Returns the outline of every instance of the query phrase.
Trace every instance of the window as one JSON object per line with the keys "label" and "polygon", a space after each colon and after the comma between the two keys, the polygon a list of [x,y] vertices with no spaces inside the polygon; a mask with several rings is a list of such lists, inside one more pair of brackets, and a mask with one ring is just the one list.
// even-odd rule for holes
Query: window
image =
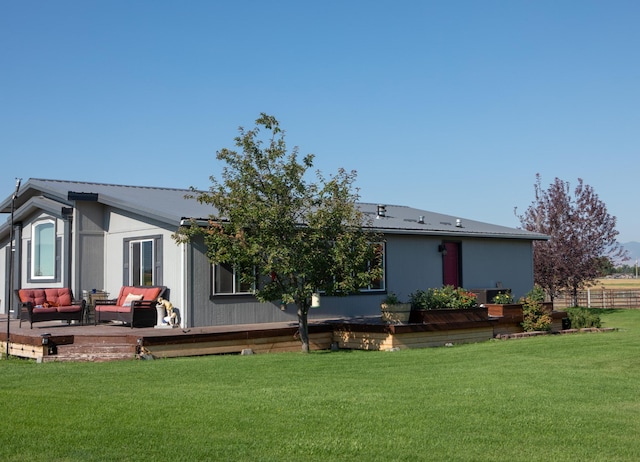
{"label": "window", "polygon": [[55,223],[50,220],[39,222],[34,224],[32,228],[31,253],[31,263],[30,267],[31,271],[31,279],[38,280],[55,278],[56,262],[56,240]]}
{"label": "window", "polygon": [[248,294],[253,293],[254,289],[254,284],[246,283],[241,282],[239,273],[229,264],[219,264],[213,265],[212,274],[212,280],[213,295]]}
{"label": "window", "polygon": [[384,243],[374,243],[375,251],[375,260],[368,263],[368,268],[379,265],[382,269],[382,277],[372,281],[369,285],[361,289],[362,292],[375,291],[383,291],[386,289],[385,278],[386,273],[385,266],[385,247]]}
{"label": "window", "polygon": [[162,236],[152,236],[148,237],[124,239],[124,285],[143,286],[162,285]]}
{"label": "window", "polygon": [[130,243],[130,280],[133,286],[148,286],[153,285],[154,278],[153,263],[153,240],[145,240],[143,241],[134,241]]}

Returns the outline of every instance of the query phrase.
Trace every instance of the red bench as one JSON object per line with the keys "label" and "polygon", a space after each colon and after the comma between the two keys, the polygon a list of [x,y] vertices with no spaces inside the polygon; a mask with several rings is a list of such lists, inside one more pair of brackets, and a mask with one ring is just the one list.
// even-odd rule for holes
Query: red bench
{"label": "red bench", "polygon": [[17,290],[20,301],[20,328],[23,321],[29,321],[32,329],[33,322],[37,322],[57,320],[67,321],[69,324],[73,321],[78,321],[82,323],[85,314],[86,304],[85,300],[75,301],[72,292],[69,288],[46,288],[44,289],[21,289]]}
{"label": "red bench", "polygon": [[120,321],[128,324],[132,327],[150,327],[155,325],[157,319],[155,306],[158,297],[162,296],[166,290],[166,286],[123,286],[121,289],[117,298],[108,300],[95,300],[95,323],[106,321]]}

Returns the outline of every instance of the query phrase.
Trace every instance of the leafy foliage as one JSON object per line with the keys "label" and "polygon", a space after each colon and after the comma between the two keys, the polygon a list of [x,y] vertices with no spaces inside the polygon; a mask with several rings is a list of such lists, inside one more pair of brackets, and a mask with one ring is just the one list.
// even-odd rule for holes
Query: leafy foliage
{"label": "leafy foliage", "polygon": [[544,289],[540,286],[539,285],[535,285],[525,296],[524,298],[532,300],[537,302],[542,303],[545,301],[545,293]]}
{"label": "leafy foliage", "polygon": [[462,288],[457,288],[451,285],[447,285],[440,288],[430,288],[426,290],[418,290],[410,294],[410,302],[413,309],[427,310],[436,309],[455,309],[472,308],[477,306],[477,300],[476,295]]}
{"label": "leafy foliage", "polygon": [[509,292],[498,292],[498,293],[493,299],[493,303],[498,304],[509,304],[513,303],[513,297],[511,293]]}
{"label": "leafy foliage", "polygon": [[[193,189],[190,197],[215,208],[205,228],[194,223],[174,237],[179,241],[188,241],[203,234],[207,249],[207,255],[212,263],[232,265],[241,276],[241,282],[255,284],[255,294],[259,301],[280,301],[297,305],[303,351],[308,351],[308,336],[307,317],[313,292],[322,291],[328,295],[348,295],[382,277],[381,260],[381,246],[372,245],[381,238],[366,229],[370,222],[356,205],[358,196],[353,187],[357,173],[341,170],[334,176],[325,179],[318,171],[317,182],[307,182],[305,175],[313,165],[314,155],[307,155],[299,163],[297,147],[288,154],[284,134],[275,118],[263,113],[256,121],[256,128],[246,131],[242,127],[234,142],[241,152],[224,148],[217,152],[217,159],[225,163],[221,182],[211,176],[212,185],[206,193]],[[260,138],[262,128],[269,132],[265,140]]]}
{"label": "leafy foliage", "polygon": [[521,300],[523,305],[523,319],[522,326],[525,332],[538,331],[550,331],[551,329],[552,319],[549,313],[544,309],[542,303],[533,298],[525,297]]}
{"label": "leafy foliage", "polygon": [[583,307],[574,307],[566,309],[568,316],[571,323],[571,328],[576,329],[593,327],[600,328],[602,323],[601,324],[601,319],[597,312]]}
{"label": "leafy foliage", "polygon": [[521,223],[525,229],[550,236],[549,241],[534,241],[534,280],[548,293],[552,300],[563,289],[569,289],[573,292],[575,304],[578,290],[586,287],[601,274],[603,266],[602,258],[615,259],[624,259],[627,255],[617,241],[616,218],[608,213],[605,205],[591,187],[583,183],[582,179],[578,179],[578,185],[571,194],[569,183],[557,178],[545,191],[541,184],[541,176],[537,174],[535,186],[535,199],[523,215],[519,216]]}
{"label": "leafy foliage", "polygon": [[396,305],[402,303],[397,295],[393,292],[390,292],[385,298],[382,303],[382,304],[389,305]]}

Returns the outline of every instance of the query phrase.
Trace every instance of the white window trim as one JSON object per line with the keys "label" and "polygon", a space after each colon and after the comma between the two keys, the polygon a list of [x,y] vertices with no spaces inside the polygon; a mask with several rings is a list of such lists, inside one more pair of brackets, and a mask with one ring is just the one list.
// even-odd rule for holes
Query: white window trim
{"label": "white window trim", "polygon": [[[152,281],[151,285],[153,285],[156,278],[155,269],[155,264],[156,252],[154,239],[150,238],[143,239],[129,240],[129,280],[133,286],[133,281],[135,280],[133,270],[135,266],[133,263],[133,248],[134,244],[139,244],[141,252],[139,257],[144,260],[142,255],[143,243],[147,242],[151,242],[151,269]],[[142,285],[144,281],[144,266],[141,260],[140,264],[140,268],[141,274],[138,275],[140,280],[140,285]]]}
{"label": "white window trim", "polygon": [[[56,220],[50,219],[45,219],[33,223],[31,229],[31,261],[29,270],[31,280],[51,280],[56,278],[56,257],[57,231]],[[53,225],[53,253],[52,258],[53,274],[49,275],[36,275],[36,250],[38,242],[37,235],[37,228],[45,224],[49,224]]]}

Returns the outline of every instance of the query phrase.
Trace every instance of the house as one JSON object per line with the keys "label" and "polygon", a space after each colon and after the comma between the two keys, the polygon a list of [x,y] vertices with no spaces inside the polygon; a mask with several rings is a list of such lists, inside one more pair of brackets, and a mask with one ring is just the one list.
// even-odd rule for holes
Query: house
{"label": "house", "polygon": [[[203,242],[177,244],[171,236],[187,218],[206,219],[212,211],[210,207],[185,198],[189,190],[40,179],[30,179],[21,188],[15,201],[14,228],[13,288],[42,287],[71,287],[77,297],[93,289],[103,290],[115,297],[122,285],[165,285],[168,289],[168,297],[179,311],[182,327],[296,321],[296,311],[291,307],[281,309],[279,303],[261,303],[237,281],[232,268],[213,266],[207,261]],[[400,206],[361,203],[360,208],[372,218],[373,227],[384,235],[383,250],[384,278],[377,284],[348,297],[324,297],[320,308],[312,310],[310,318],[367,316],[379,314],[379,304],[389,291],[406,300],[412,291],[450,284],[467,288],[510,288],[517,298],[533,287],[533,242],[547,237],[526,231]],[[11,223],[9,219],[0,228],[0,313],[7,313],[11,293],[8,279]],[[0,213],[11,212],[12,200],[10,196],[0,203]]]}

